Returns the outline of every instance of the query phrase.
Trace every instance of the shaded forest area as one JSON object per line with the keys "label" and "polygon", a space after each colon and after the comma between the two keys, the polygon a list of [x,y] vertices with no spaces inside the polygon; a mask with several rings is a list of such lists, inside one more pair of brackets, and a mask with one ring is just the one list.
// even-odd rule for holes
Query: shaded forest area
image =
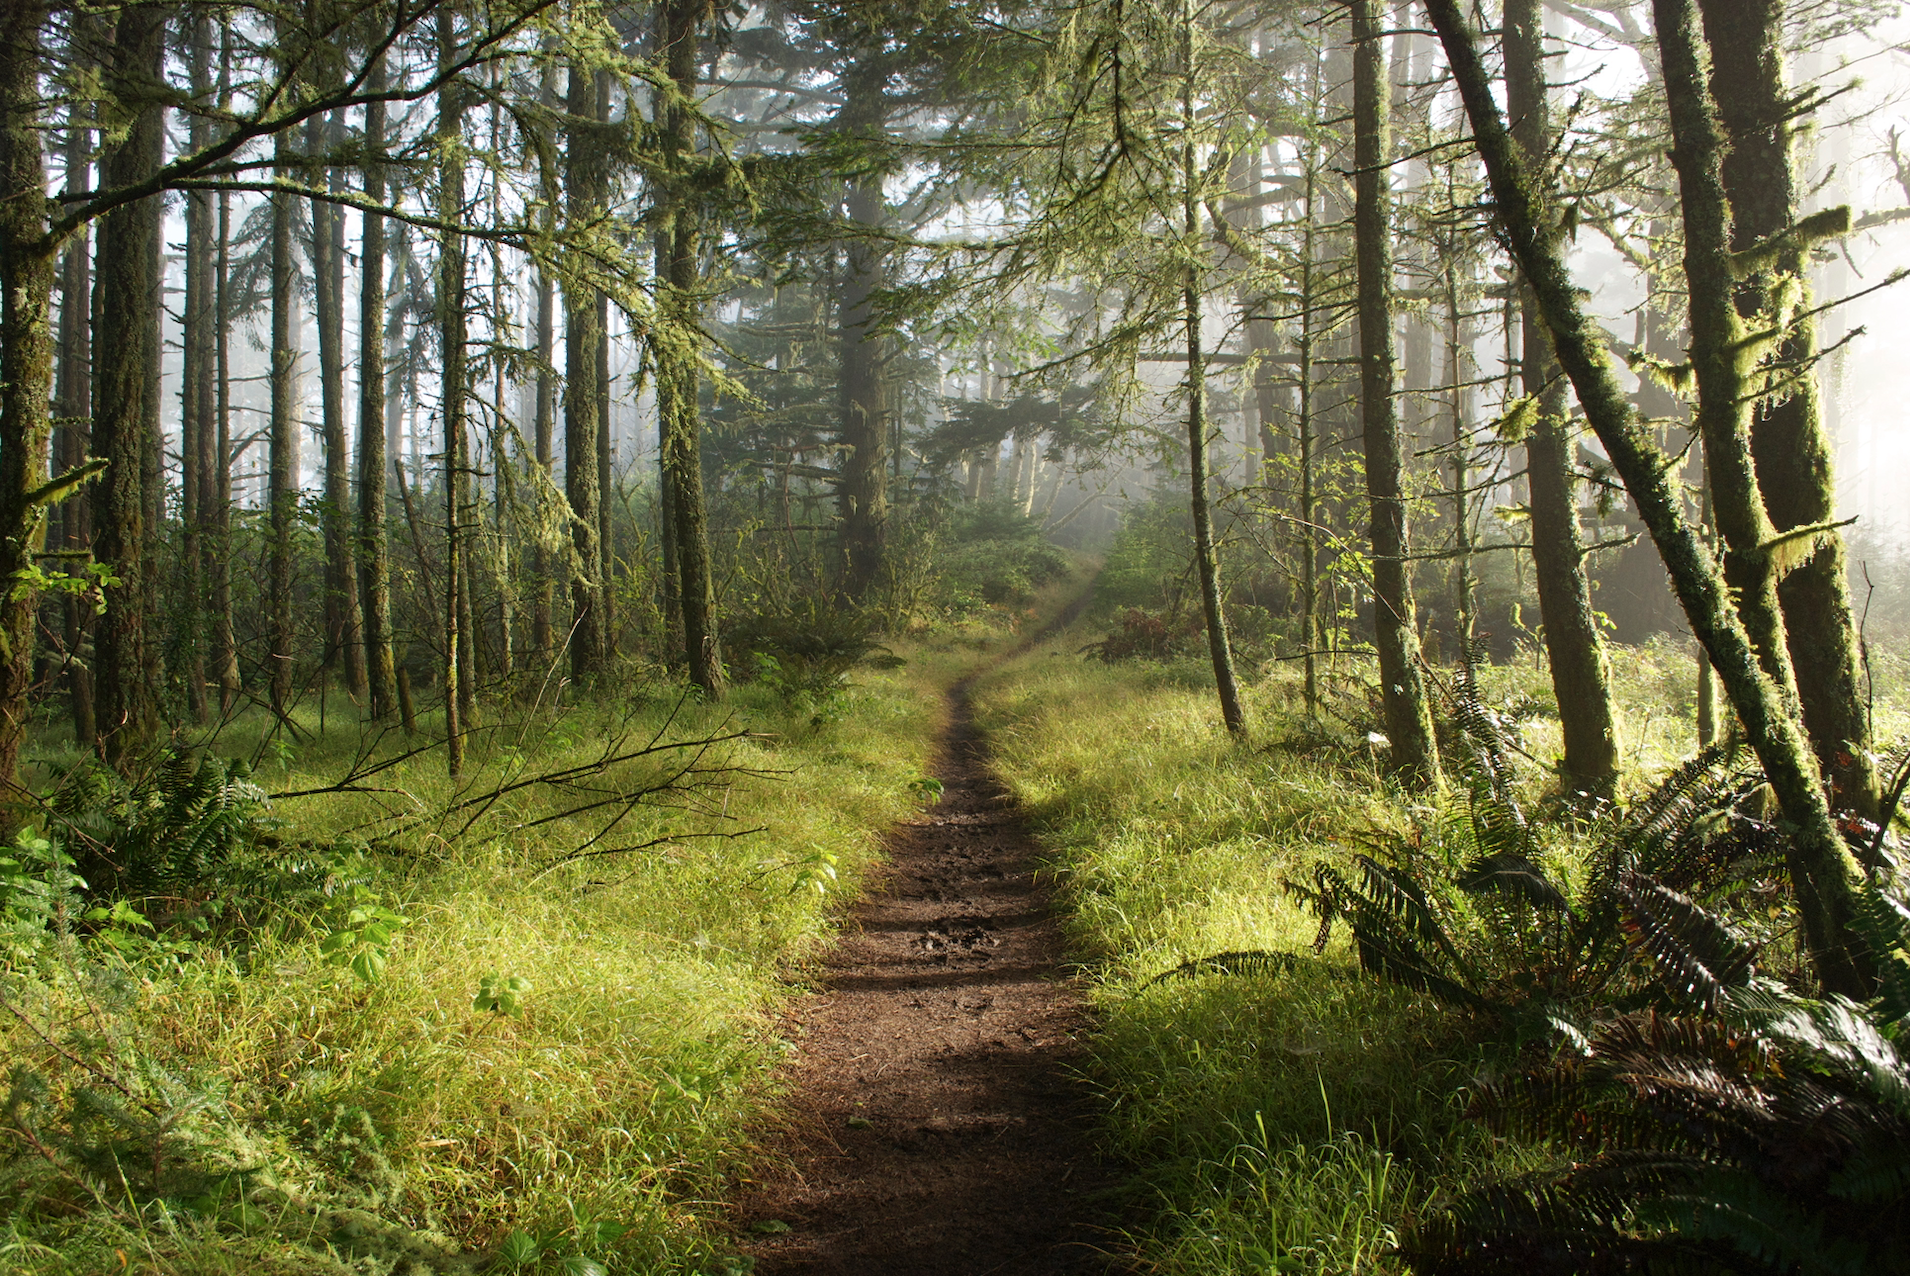
{"label": "shaded forest area", "polygon": [[[1182,1041],[1180,980],[1255,980],[1328,1003],[1291,920],[1440,1066],[1377,1050],[1400,1122],[1357,1095],[1324,1146],[1289,1121],[1213,1183],[1323,1183],[1367,1212],[1312,1250],[1263,1218],[1229,1256],[1181,1250],[1175,1223],[1128,1245],[1165,1270],[1629,1271],[1672,1260],[1735,1270],[1886,1270],[1903,1243],[1910,931],[1893,830],[1910,763],[1894,742],[1900,555],[1839,507],[1837,458],[1875,459],[1879,422],[1842,419],[1847,304],[1899,283],[1867,267],[1910,205],[1894,90],[1858,82],[1897,9],[1879,0],[958,3],[317,0],[274,6],[187,1],[0,9],[0,787],[0,1004],[11,1016],[0,1239],[45,1272],[270,1262],[275,1270],[459,1268],[480,1251],[530,1269],[737,1272],[749,1262],[698,1207],[736,1178],[782,1047],[761,1024],[875,858],[879,831],[938,788],[924,772],[938,693],[1094,586],[1067,677],[1012,666],[994,691],[1006,773],[1072,861],[1077,938],[1109,964],[1103,1088],[1156,1112],[1143,1040]],[[1156,944],[1096,910],[1135,886],[1109,815],[1175,765],[1150,753],[1119,795],[1046,714],[1149,702],[1191,687],[1217,720],[1186,740],[1256,813],[1177,815],[1208,847],[1251,841],[1273,906]],[[1670,746],[1627,738],[1625,687],[1668,660]],[[1163,1153],[1144,1117],[1111,1137],[1145,1182]],[[1298,796],[1286,766],[1320,766],[1340,791]],[[1110,758],[1156,728],[1113,716]],[[1382,1192],[1369,1174],[1395,1162],[1417,1187]]]}

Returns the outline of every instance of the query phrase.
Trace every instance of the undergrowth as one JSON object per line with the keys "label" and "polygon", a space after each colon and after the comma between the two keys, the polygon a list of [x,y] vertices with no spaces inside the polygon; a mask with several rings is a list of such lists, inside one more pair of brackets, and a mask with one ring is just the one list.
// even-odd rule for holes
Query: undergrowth
{"label": "undergrowth", "polygon": [[[1392,1245],[1436,1174],[1485,1155],[1485,1141],[1464,1127],[1446,1094],[1472,1062],[1471,1046],[1429,999],[1358,977],[1343,951],[1322,962],[1307,952],[1319,926],[1281,893],[1282,874],[1318,857],[1351,857],[1359,834],[1404,827],[1411,818],[1356,747],[1339,748],[1330,762],[1303,748],[1240,751],[1225,737],[1208,693],[1174,667],[1081,660],[1076,636],[1038,650],[983,684],[976,705],[1002,774],[1032,811],[1062,873],[1074,944],[1100,973],[1092,994],[1101,1020],[1090,1066],[1107,1100],[1110,1149],[1138,1169],[1141,1214],[1153,1218],[1134,1239],[1144,1269],[1177,1274],[1401,1271]],[[1240,970],[1185,965],[1210,954],[1254,950],[1306,955]],[[1260,722],[1275,722],[1286,689],[1263,683],[1253,695]]]}
{"label": "undergrowth", "polygon": [[[384,735],[302,721],[297,741],[247,718],[167,764],[185,776],[199,756],[207,779],[241,785],[226,807],[165,816],[166,783],[116,788],[74,756],[42,755],[42,775],[99,790],[1,849],[0,1051],[12,1072],[0,1130],[0,1269],[27,1274],[510,1271],[735,1273],[748,1269],[710,1220],[786,1050],[772,1016],[875,856],[880,832],[918,801],[945,656],[898,671],[858,670],[825,716],[763,679],[712,708],[664,691],[621,690],[580,705],[492,710],[460,784],[445,779],[442,751]],[[176,863],[126,833],[165,819],[208,832]],[[679,738],[705,742],[690,751],[655,747]]]}

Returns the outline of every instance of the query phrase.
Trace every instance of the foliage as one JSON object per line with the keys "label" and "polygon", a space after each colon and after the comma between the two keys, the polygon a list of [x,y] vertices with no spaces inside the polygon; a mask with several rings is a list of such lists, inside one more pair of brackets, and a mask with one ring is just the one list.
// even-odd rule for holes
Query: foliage
{"label": "foliage", "polygon": [[1669,1015],[1649,1010],[1618,1016],[1551,1064],[1481,1088],[1470,1110],[1498,1133],[1542,1142],[1572,1156],[1571,1168],[1482,1186],[1421,1226],[1407,1242],[1419,1270],[1429,1273],[1599,1273],[1650,1269],[1749,1272],[1863,1273],[1897,1270],[1910,1237],[1904,1201],[1910,1190],[1910,1065],[1899,1045],[1910,1004],[1910,909],[1894,887],[1874,882],[1865,892],[1860,927],[1884,969],[1883,996],[1871,1005],[1805,998],[1751,973],[1747,945],[1736,943],[1723,919],[1705,915],[1706,928],[1640,914],[1635,923],[1644,946],[1671,983],[1689,978],[1686,1007]]}
{"label": "foliage", "polygon": [[1082,650],[1106,662],[1134,659],[1164,660],[1191,653],[1205,639],[1201,617],[1196,613],[1178,614],[1172,611],[1156,613],[1137,607],[1129,607],[1118,617],[1118,628],[1099,641],[1087,645]]}
{"label": "foliage", "polygon": [[940,535],[936,563],[940,576],[939,591],[945,611],[960,616],[990,607],[1026,608],[1040,589],[1067,577],[1073,566],[1066,553],[1042,539],[1040,522],[1005,500],[957,506]]}
{"label": "foliage", "polygon": [[850,671],[861,665],[892,669],[902,662],[879,639],[882,619],[874,609],[858,607],[831,593],[815,592],[799,596],[773,611],[764,611],[733,625],[726,640],[732,655],[760,681],[792,704],[810,711],[816,724],[838,714]]}
{"label": "foliage", "polygon": [[82,873],[96,893],[134,898],[184,897],[204,888],[225,865],[273,836],[276,826],[263,790],[252,780],[249,765],[169,748],[130,781],[98,763],[82,763],[64,775],[48,801],[51,823],[74,851]]}
{"label": "foliage", "polygon": [[1743,809],[1763,780],[1721,748],[1698,756],[1635,802],[1599,813],[1576,848],[1551,845],[1519,799],[1503,722],[1482,700],[1463,669],[1456,679],[1456,722],[1468,751],[1460,761],[1467,788],[1428,824],[1356,858],[1354,877],[1327,861],[1315,866],[1311,879],[1290,879],[1285,886],[1321,920],[1314,947],[1323,949],[1336,922],[1348,923],[1362,967],[1376,975],[1429,994],[1447,1005],[1490,1015],[1519,1043],[1583,1034],[1580,1023],[1603,1007],[1693,997],[1714,1003],[1723,986],[1709,966],[1661,966],[1656,983],[1643,979],[1633,956],[1659,932],[1720,952],[1730,945],[1710,927],[1696,901],[1741,891],[1774,892],[1781,855],[1777,831]]}

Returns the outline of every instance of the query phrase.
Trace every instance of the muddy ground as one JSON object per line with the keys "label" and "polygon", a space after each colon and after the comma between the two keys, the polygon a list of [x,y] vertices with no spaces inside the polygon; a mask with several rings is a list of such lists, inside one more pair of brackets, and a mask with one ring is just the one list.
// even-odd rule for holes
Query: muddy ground
{"label": "muddy ground", "polygon": [[1037,876],[1038,848],[988,767],[986,750],[958,685],[934,773],[945,785],[936,806],[894,831],[887,869],[855,909],[822,974],[820,991],[799,1005],[790,1032],[799,1047],[784,1124],[733,1205],[737,1229],[764,1276],[974,1276],[1109,1273],[1120,1269],[1108,1200],[1117,1175],[1096,1159],[1091,1141],[1092,1104],[1077,1071],[1086,1011],[1064,963],[1064,946],[1047,879]]}

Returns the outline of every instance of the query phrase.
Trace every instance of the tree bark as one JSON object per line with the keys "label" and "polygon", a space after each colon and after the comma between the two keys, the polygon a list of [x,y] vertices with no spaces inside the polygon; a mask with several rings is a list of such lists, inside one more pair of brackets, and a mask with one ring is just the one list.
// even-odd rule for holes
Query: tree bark
{"label": "tree bark", "polygon": [[[540,525],[552,516],[541,508],[554,471],[554,428],[556,378],[554,374],[554,290],[548,269],[539,269],[537,283],[536,335],[538,362],[534,416],[534,459],[546,483],[538,491]],[[540,668],[548,670],[556,652],[552,620],[554,599],[551,556],[547,547],[545,530],[540,526],[533,557],[532,642]]]}
{"label": "tree bark", "polygon": [[[886,253],[873,239],[851,238],[843,248],[838,300],[840,431],[843,455],[837,489],[842,580],[845,593],[858,600],[875,584],[883,569],[886,551],[888,508],[886,477],[890,414],[884,337],[873,329],[873,301],[886,269]],[[837,122],[844,135],[872,143],[879,141],[885,124],[887,75],[880,49],[862,51],[844,76],[845,103]],[[845,193],[845,214],[851,227],[877,228],[884,218],[883,170],[872,167],[851,177]]]}
{"label": "tree bark", "polygon": [[[1796,199],[1790,120],[1796,102],[1787,85],[1782,38],[1785,0],[1703,0],[1700,6],[1713,61],[1710,81],[1727,144],[1720,169],[1732,217],[1731,248],[1741,252],[1795,227]],[[1851,620],[1846,557],[1841,536],[1833,529],[1816,538],[1815,552],[1779,580],[1778,597],[1804,722],[1837,805],[1874,819],[1879,800],[1858,638]],[[1752,412],[1751,443],[1757,481],[1776,534],[1830,523],[1836,516],[1832,450],[1823,425],[1815,363],[1817,352],[1815,322],[1807,315],[1796,319],[1774,352],[1775,364],[1789,370],[1784,389],[1759,399]],[[1771,266],[1740,286],[1736,298],[1740,317],[1748,321],[1764,310],[1775,310],[1779,288],[1795,288],[1791,304],[1799,312],[1809,311],[1808,245],[1793,241]]]}
{"label": "tree bark", "polygon": [[[1619,743],[1610,692],[1607,663],[1592,607],[1579,522],[1574,446],[1566,399],[1567,388],[1528,286],[1521,291],[1521,390],[1534,399],[1538,417],[1526,441],[1534,569],[1548,660],[1562,728],[1564,755],[1560,769],[1566,786],[1608,792],[1619,768]],[[1543,164],[1551,146],[1540,0],[1507,0],[1504,9],[1504,51],[1512,135],[1534,180],[1548,182]]]}
{"label": "tree bark", "polygon": [[[390,566],[387,521],[387,475],[389,463],[385,426],[387,290],[384,218],[366,212],[361,235],[360,340],[357,501],[358,576],[370,717],[376,721],[388,721],[398,709],[390,598]],[[381,57],[371,70],[368,83],[375,99],[366,106],[364,183],[367,200],[381,203],[386,197],[384,161],[385,105],[374,96],[386,87],[386,65]]]}
{"label": "tree bark", "polygon": [[[232,442],[230,433],[229,256],[231,210],[229,192],[221,191],[218,200],[218,235],[216,247],[214,356],[215,370],[215,451],[212,475],[215,490],[208,514],[207,547],[211,562],[213,653],[220,690],[220,710],[223,715],[234,711],[242,686],[232,606],[230,551],[231,481]],[[228,55],[222,47],[222,63]]]}
{"label": "tree bark", "polygon": [[[467,537],[471,512],[467,432],[466,265],[463,238],[454,232],[440,232],[437,301],[442,373],[440,413],[443,424],[446,516],[444,690],[449,774],[455,779],[463,773],[466,732],[474,702],[471,615]],[[457,225],[464,214],[465,156],[462,122],[465,95],[455,83],[439,90],[437,128],[438,170],[437,215],[445,225]],[[436,18],[440,66],[454,63],[458,50],[455,15],[450,8],[441,8]]]}
{"label": "tree bark", "polygon": [[[599,554],[602,567],[602,581],[598,596],[602,612],[601,628],[605,669],[612,667],[617,655],[616,556],[614,535],[615,482],[611,411],[612,379],[608,296],[600,292],[597,297],[598,359],[600,377],[596,398],[597,426],[594,439],[597,453]],[[607,117],[608,102],[604,101],[600,113]]]}
{"label": "tree bark", "polygon": [[[565,491],[570,505],[570,529],[575,558],[571,577],[572,625],[570,636],[572,677],[583,683],[604,672],[604,636],[600,593],[603,587],[597,443],[600,397],[603,382],[601,324],[595,288],[568,283],[563,291],[566,311],[566,368],[564,402],[566,465]],[[602,147],[593,127],[601,123],[596,76],[580,64],[570,69],[566,109],[571,119],[564,177],[572,225],[585,225],[602,215],[606,194]]]}
{"label": "tree bark", "polygon": [[[1859,998],[1871,995],[1870,965],[1848,928],[1861,873],[1835,826],[1809,743],[1775,682],[1766,674],[1733,602],[1732,588],[1707,552],[1668,477],[1668,464],[1617,384],[1601,327],[1583,309],[1554,236],[1549,203],[1509,136],[1458,0],[1426,0],[1473,129],[1509,248],[1526,277],[1581,405],[1652,534],[1694,632],[1707,651],[1793,832],[1788,860],[1808,946],[1820,981],[1828,990]],[[1690,35],[1688,1],[1658,0],[1674,20],[1660,23],[1660,42]]]}
{"label": "tree bark", "polygon": [[[668,246],[667,261],[660,261],[659,339],[655,347],[659,412],[665,431],[662,451],[671,502],[686,662],[690,679],[711,699],[721,698],[726,683],[715,617],[713,570],[709,548],[701,459],[697,361],[699,288],[697,213],[682,185],[694,146],[694,117],[684,105],[674,103],[668,108],[664,140],[667,161],[659,244]],[[698,74],[698,32],[708,7],[704,0],[665,0],[661,12],[663,27],[660,41],[668,73],[685,102],[695,99]]]}
{"label": "tree bark", "polygon": [[[66,473],[85,463],[90,449],[92,404],[91,313],[92,277],[90,234],[82,227],[67,245],[60,267],[61,300],[57,397],[60,424],[57,470]],[[76,747],[91,748],[97,739],[92,670],[86,656],[91,610],[79,596],[69,595],[62,600],[63,641],[67,652],[66,682]],[[89,162],[91,132],[72,111],[65,141],[65,173],[69,186],[90,186]],[[61,549],[76,556],[88,550],[92,542],[88,501],[77,494],[63,504]],[[10,252],[4,261],[15,261]]]}
{"label": "tree bark", "polygon": [[[206,692],[206,615],[204,583],[210,566],[203,528],[210,505],[217,497],[210,473],[215,446],[215,261],[216,205],[212,191],[192,191],[186,195],[185,291],[181,333],[182,357],[181,420],[183,553],[179,623],[183,638],[182,661],[188,712],[194,721],[204,723],[210,714]],[[190,17],[188,57],[193,95],[202,100],[211,90],[211,20],[205,11],[195,11]],[[211,139],[210,122],[195,113],[189,124],[189,146],[196,151]]]}
{"label": "tree bark", "polygon": [[1389,196],[1386,163],[1390,157],[1389,92],[1375,0],[1352,0],[1355,148],[1355,230],[1359,327],[1360,396],[1375,601],[1375,641],[1392,769],[1413,785],[1436,783],[1440,765],[1421,669],[1415,606],[1407,564],[1408,525],[1394,381],[1393,291]]}
{"label": "tree bark", "polygon": [[[159,389],[151,374],[160,336],[157,241],[163,200],[153,196],[114,209],[103,219],[97,265],[101,312],[95,347],[113,353],[97,367],[94,447],[108,469],[92,490],[96,557],[109,566],[119,583],[106,591],[106,611],[96,624],[95,690],[97,725],[106,757],[115,765],[125,765],[151,741],[157,722],[156,684],[150,676],[145,608],[149,575],[157,568],[150,555],[145,466],[149,447],[149,406],[156,406]],[[134,7],[122,11],[116,27],[108,87],[134,110],[129,132],[102,164],[102,186],[119,187],[142,181],[158,168],[163,158],[164,107],[157,93],[164,48],[164,10]]]}
{"label": "tree bark", "polygon": [[[368,690],[362,615],[356,584],[356,565],[353,551],[351,479],[346,420],[344,373],[345,244],[343,208],[323,200],[312,201],[315,301],[319,350],[322,422],[325,462],[324,543],[326,560],[324,618],[327,668],[343,665],[347,688],[354,701],[363,701]],[[344,131],[337,117],[322,124],[314,117],[312,134],[319,152]],[[338,174],[332,169],[325,180],[336,190]]]}
{"label": "tree bark", "polygon": [[[290,712],[294,687],[296,636],[294,624],[295,537],[298,514],[302,424],[300,416],[298,327],[296,321],[297,264],[293,233],[293,196],[282,193],[271,196],[271,303],[270,400],[267,504],[270,524],[268,686],[271,706],[280,716]],[[288,139],[281,133],[276,142],[279,174],[289,179],[296,176],[288,162]]]}

